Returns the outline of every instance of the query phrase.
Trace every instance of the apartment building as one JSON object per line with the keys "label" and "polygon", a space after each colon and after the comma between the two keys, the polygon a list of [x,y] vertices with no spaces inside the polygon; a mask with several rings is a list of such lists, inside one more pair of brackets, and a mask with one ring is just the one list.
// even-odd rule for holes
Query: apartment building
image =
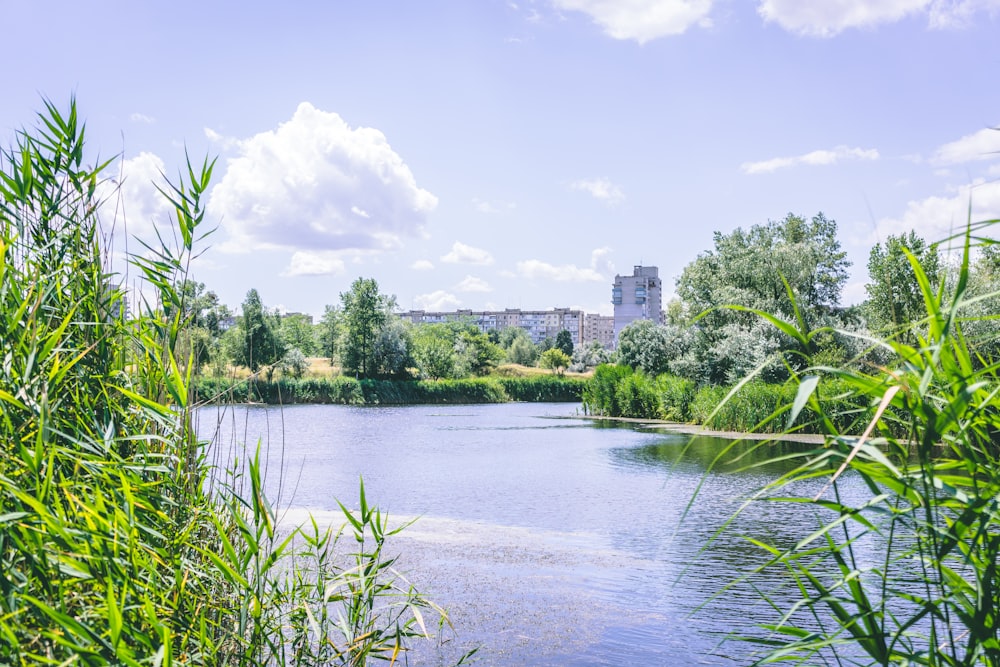
{"label": "apartment building", "polygon": [[587,313],[584,320],[584,329],[583,338],[584,344],[588,344],[592,341],[597,341],[605,348],[612,349],[615,343],[614,328],[614,315],[607,316],[603,315]]}
{"label": "apartment building", "polygon": [[612,290],[612,302],[614,306],[613,327],[613,340],[616,347],[620,331],[631,322],[641,319],[647,319],[659,324],[662,317],[662,282],[658,276],[658,268],[653,266],[642,266],[636,265],[633,270],[633,274],[629,276],[616,275]]}
{"label": "apartment building", "polygon": [[524,328],[535,345],[548,338],[554,339],[561,330],[569,331],[574,347],[597,338],[587,338],[584,331],[587,314],[580,310],[565,308],[557,308],[548,310],[534,310],[506,309],[502,311],[484,311],[460,310],[444,312],[432,312],[420,310],[413,310],[401,313],[401,317],[416,323],[436,323],[460,320],[465,320],[475,325],[481,332],[500,331],[512,327]]}

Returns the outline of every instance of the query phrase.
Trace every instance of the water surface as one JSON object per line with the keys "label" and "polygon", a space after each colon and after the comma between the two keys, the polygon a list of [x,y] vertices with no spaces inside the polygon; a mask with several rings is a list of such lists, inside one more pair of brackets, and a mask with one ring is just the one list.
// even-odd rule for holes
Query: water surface
{"label": "water surface", "polygon": [[747,496],[781,471],[773,466],[759,468],[711,463],[729,441],[598,423],[578,417],[576,404],[503,404],[499,405],[382,407],[308,406],[203,410],[200,427],[205,436],[218,429],[224,459],[235,455],[231,442],[263,443],[270,492],[291,521],[302,517],[307,509],[325,521],[340,523],[336,500],[356,506],[359,477],[363,475],[369,501],[401,519],[421,517],[394,542],[405,575],[449,611],[456,630],[444,645],[415,655],[417,664],[447,664],[472,646],[481,647],[474,665],[746,665],[754,647],[726,637],[775,618],[747,587],[722,588],[761,562],[762,555],[739,534],[790,543],[815,525],[812,515],[775,503],[754,503],[722,537],[715,534]]}

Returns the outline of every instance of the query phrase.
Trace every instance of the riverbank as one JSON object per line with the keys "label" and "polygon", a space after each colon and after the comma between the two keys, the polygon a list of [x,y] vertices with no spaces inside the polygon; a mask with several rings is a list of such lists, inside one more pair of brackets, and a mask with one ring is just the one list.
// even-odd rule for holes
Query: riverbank
{"label": "riverbank", "polygon": [[619,417],[610,417],[595,415],[581,415],[577,418],[599,421],[609,421],[632,424],[645,428],[683,435],[715,437],[733,440],[777,440],[787,442],[797,442],[809,444],[821,444],[825,441],[823,434],[795,433],[760,433],[720,430],[708,428],[701,425],[654,419]]}
{"label": "riverbank", "polygon": [[580,402],[587,379],[552,375],[529,377],[505,377],[495,376],[455,380],[393,380],[359,379],[341,376],[325,378],[282,379],[273,381],[225,378],[199,378],[193,382],[196,399],[201,404],[226,403],[258,403],[278,405],[305,404],[378,405],[473,404],[519,402]]}

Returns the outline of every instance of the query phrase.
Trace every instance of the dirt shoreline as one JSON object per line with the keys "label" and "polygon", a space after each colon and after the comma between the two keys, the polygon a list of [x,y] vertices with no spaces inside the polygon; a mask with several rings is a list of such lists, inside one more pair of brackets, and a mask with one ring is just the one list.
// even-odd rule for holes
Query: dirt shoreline
{"label": "dirt shoreline", "polygon": [[688,435],[716,437],[737,440],[773,440],[814,444],[823,444],[824,436],[820,434],[812,434],[796,433],[788,434],[750,433],[731,431],[712,430],[699,425],[661,420],[618,417],[609,417],[589,415],[578,415],[573,418],[579,418],[597,421],[610,421],[634,424],[644,428],[659,430],[674,433]]}

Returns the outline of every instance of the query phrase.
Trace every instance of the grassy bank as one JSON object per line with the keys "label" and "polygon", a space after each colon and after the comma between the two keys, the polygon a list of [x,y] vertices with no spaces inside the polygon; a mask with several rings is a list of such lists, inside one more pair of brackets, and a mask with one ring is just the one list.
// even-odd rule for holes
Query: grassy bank
{"label": "grassy bank", "polygon": [[303,404],[381,405],[498,403],[512,401],[535,402],[579,402],[586,383],[583,379],[544,375],[527,377],[494,377],[454,380],[430,380],[410,381],[359,379],[340,376],[324,378],[280,379],[271,381],[201,378],[192,383],[198,402],[234,401],[239,402],[261,402],[269,404]]}
{"label": "grassy bank", "polygon": [[[771,384],[756,380],[733,386],[705,386],[698,388],[689,380],[664,374],[654,378],[626,366],[604,365],[598,367],[584,389],[582,400],[587,411],[600,416],[666,420],[699,424],[709,429],[736,432],[780,433],[787,427],[782,417],[791,407],[798,390],[797,383]],[[826,378],[815,394],[822,407],[818,410],[809,405],[804,407],[798,419],[797,430],[808,433],[821,433],[826,427],[819,422],[833,418],[835,427],[846,431],[866,423],[871,414],[871,408],[863,398],[851,394],[849,385],[834,378]]]}

